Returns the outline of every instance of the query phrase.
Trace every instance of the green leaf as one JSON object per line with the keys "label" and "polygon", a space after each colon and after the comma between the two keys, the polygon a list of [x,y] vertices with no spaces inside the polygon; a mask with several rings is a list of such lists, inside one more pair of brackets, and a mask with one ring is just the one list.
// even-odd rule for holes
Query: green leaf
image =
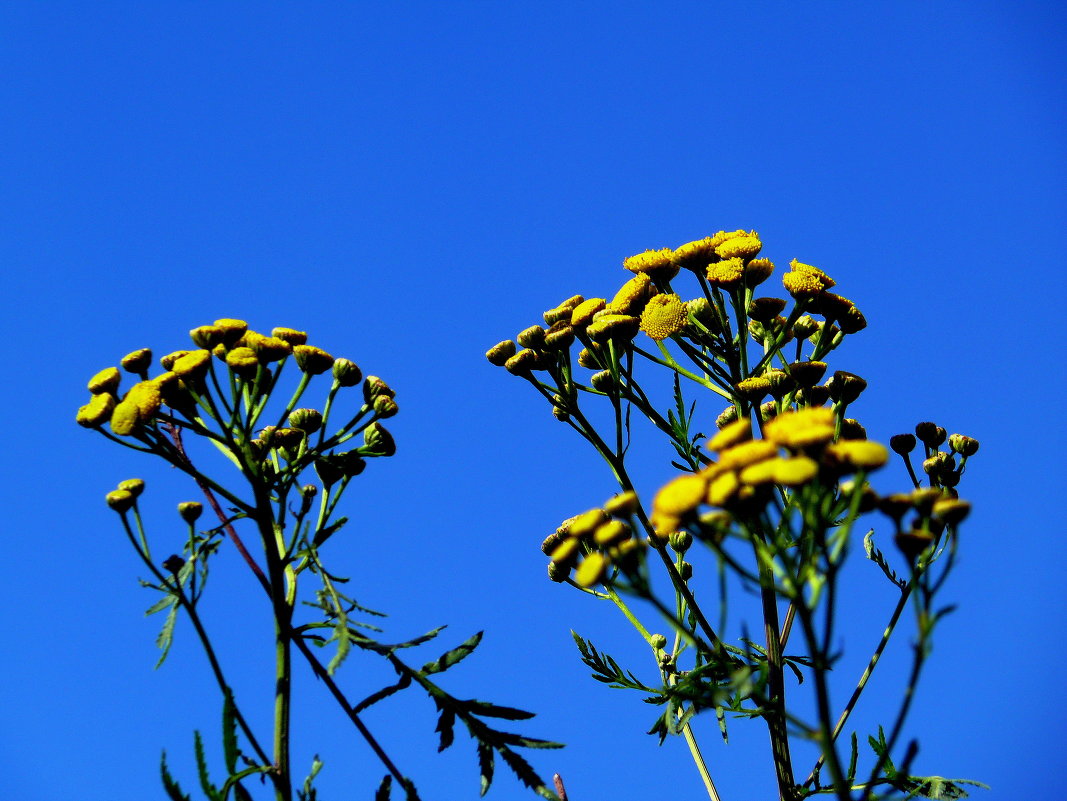
{"label": "green leaf", "polygon": [[441,752],[448,748],[454,741],[454,733],[455,713],[452,708],[446,706],[441,712],[435,731],[440,733],[440,739],[437,751]]}
{"label": "green leaf", "polygon": [[178,604],[172,605],[162,628],[154,643],[161,649],[161,654],[157,662],[154,667],[157,669],[163,664],[169,652],[173,638],[173,634],[178,608]]}
{"label": "green leaf", "polygon": [[326,527],[316,531],[313,538],[312,543],[314,547],[318,547],[344,526],[348,521],[348,517],[341,517],[333,523]]}
{"label": "green leaf", "polygon": [[183,794],[178,783],[174,780],[169,771],[166,760],[166,753],[164,749],[162,754],[161,765],[161,777],[164,788],[171,801],[191,801],[190,796]]}
{"label": "green leaf", "polygon": [[493,704],[492,703],[473,700],[469,702],[469,707],[473,713],[480,716],[500,718],[510,720],[523,720],[535,717],[535,713],[529,712],[515,708]]}
{"label": "green leaf", "polygon": [[157,613],[177,603],[177,599],[172,595],[167,595],[156,602],[145,611],[145,616],[149,616]]}
{"label": "green leaf", "polygon": [[477,745],[477,753],[479,762],[480,774],[480,795],[484,796],[488,790],[492,782],[494,771],[495,754],[492,747],[483,741],[479,741]]}
{"label": "green leaf", "polygon": [[228,773],[232,775],[236,772],[237,759],[240,752],[237,746],[236,727],[236,711],[231,692],[228,687],[224,693],[224,698],[222,724],[222,738],[225,763]]}
{"label": "green leaf", "polygon": [[858,739],[855,730],[851,735],[851,750],[850,761],[847,775],[847,779],[850,784],[854,783],[858,757]]}
{"label": "green leaf", "polygon": [[197,767],[199,781],[202,789],[211,801],[222,801],[222,798],[217,788],[210,782],[208,774],[202,739],[199,731],[194,731],[194,750]]}
{"label": "green leaf", "polygon": [[475,650],[482,638],[484,632],[478,632],[456,647],[444,653],[435,661],[426,663],[420,671],[423,676],[445,671],[458,663]]}
{"label": "green leaf", "polygon": [[412,679],[410,674],[403,674],[397,684],[388,686],[372,694],[358,704],[354,708],[354,712],[358,713],[389,696],[407,687],[411,684]]}
{"label": "green leaf", "polygon": [[386,774],[383,778],[375,794],[375,801],[389,801],[390,797],[392,782],[392,777],[390,774]]}
{"label": "green leaf", "polygon": [[338,645],[337,650],[327,666],[327,670],[328,674],[333,675],[336,670],[344,661],[351,651],[351,645],[352,641],[350,637],[346,618],[340,617],[334,631],[334,635],[333,639],[337,639]]}

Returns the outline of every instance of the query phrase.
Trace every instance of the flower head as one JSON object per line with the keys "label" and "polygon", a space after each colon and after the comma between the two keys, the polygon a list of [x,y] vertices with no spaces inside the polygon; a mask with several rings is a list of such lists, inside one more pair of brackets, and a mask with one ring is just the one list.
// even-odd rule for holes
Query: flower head
{"label": "flower head", "polygon": [[623,264],[624,268],[634,273],[647,273],[654,277],[659,277],[667,279],[673,278],[679,271],[678,266],[672,263],[672,257],[673,251],[669,248],[663,248],[658,250],[649,250],[624,259]]}
{"label": "flower head", "polygon": [[661,294],[653,297],[649,300],[642,313],[640,320],[640,328],[654,340],[661,340],[679,332],[684,329],[687,321],[686,304],[675,294]]}

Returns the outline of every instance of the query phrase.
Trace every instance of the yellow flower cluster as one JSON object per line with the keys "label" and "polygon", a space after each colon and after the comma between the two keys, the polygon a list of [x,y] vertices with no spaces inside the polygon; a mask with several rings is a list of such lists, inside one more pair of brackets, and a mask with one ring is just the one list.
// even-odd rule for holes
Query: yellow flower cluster
{"label": "yellow flower cluster", "polygon": [[187,409],[193,408],[196,396],[206,391],[205,380],[211,367],[213,355],[240,379],[251,380],[270,363],[283,360],[292,355],[300,370],[309,375],[318,375],[334,367],[335,379],[341,386],[351,386],[362,379],[357,366],[347,360],[337,360],[320,348],[306,345],[307,333],[289,328],[274,328],[269,336],[250,330],[244,321],[224,317],[210,325],[198,326],[190,331],[190,337],[198,349],[173,351],[159,359],[164,372],[151,379],[147,374],[153,352],[146,347],[132,352],[121,359],[122,368],[142,378],[119,397],[121,374],[116,367],[108,367],[93,376],[87,384],[92,398],[77,411],[76,422],[86,428],[100,428],[107,422],[113,434],[124,437],[137,435],[141,429],[154,421],[163,405]]}
{"label": "yellow flower cluster", "polygon": [[660,294],[654,296],[649,300],[642,313],[640,320],[640,329],[653,339],[659,341],[683,330],[687,321],[687,306],[676,294]]}
{"label": "yellow flower cluster", "polygon": [[624,268],[634,273],[647,273],[654,277],[660,277],[668,280],[676,275],[680,269],[672,261],[673,252],[671,248],[663,248],[658,250],[648,250],[627,258],[623,262]]}
{"label": "yellow flower cluster", "polygon": [[873,470],[887,463],[888,451],[883,445],[865,440],[842,440],[834,443],[835,421],[833,410],[818,407],[784,412],[766,424],[764,439],[754,439],[750,421],[746,418],[725,425],[707,444],[707,448],[718,456],[718,460],[696,473],[682,475],[669,482],[655,496],[650,520],[658,536],[665,539],[705,505],[736,511],[757,508],[769,499],[767,488],[778,486],[794,489],[813,481],[823,472],[834,478],[852,472]]}
{"label": "yellow flower cluster", "polygon": [[636,493],[626,492],[609,500],[604,506],[589,510],[567,520],[542,543],[542,551],[550,557],[549,576],[555,581],[564,581],[569,577],[571,570],[575,571],[573,580],[577,585],[587,588],[604,581],[613,566],[629,567],[639,555],[645,544],[633,538],[633,530],[629,521],[639,508]]}

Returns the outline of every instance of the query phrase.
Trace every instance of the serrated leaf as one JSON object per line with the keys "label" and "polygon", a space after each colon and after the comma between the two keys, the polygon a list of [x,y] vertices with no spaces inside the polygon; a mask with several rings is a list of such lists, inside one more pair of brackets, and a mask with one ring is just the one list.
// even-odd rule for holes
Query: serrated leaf
{"label": "serrated leaf", "polygon": [[153,669],[157,669],[163,664],[169,652],[173,638],[173,634],[178,608],[177,604],[171,606],[171,608],[160,632],[156,639],[155,643],[161,650],[161,654]]}
{"label": "serrated leaf", "polygon": [[473,713],[481,716],[498,718],[510,720],[523,720],[535,717],[535,713],[530,712],[510,707],[497,705],[492,703],[473,700],[468,703],[469,708]]}
{"label": "serrated leaf", "polygon": [[420,671],[424,676],[445,671],[457,664],[474,651],[480,642],[484,632],[478,632],[459,645],[443,654],[436,660],[425,664]]}
{"label": "serrated leaf", "polygon": [[157,613],[177,603],[177,599],[171,594],[160,599],[146,610],[144,614],[146,617]]}
{"label": "serrated leaf", "polygon": [[491,785],[494,773],[495,756],[492,746],[480,740],[477,745],[477,753],[479,762],[480,776],[480,795],[484,796]]}
{"label": "serrated leaf", "polygon": [[515,752],[505,747],[497,749],[502,758],[518,779],[527,787],[534,790],[544,786],[544,783],[525,759]]}
{"label": "serrated leaf", "polygon": [[237,757],[240,753],[237,746],[236,725],[236,711],[231,691],[227,688],[224,694],[222,725],[222,737],[225,765],[230,776],[236,772]]}
{"label": "serrated leaf", "polygon": [[350,637],[346,619],[342,616],[338,621],[337,625],[334,630],[334,635],[333,639],[337,639],[337,649],[327,666],[327,670],[328,674],[333,675],[337,668],[339,668],[351,651],[351,646],[352,642]]}
{"label": "serrated leaf", "polygon": [[164,788],[171,801],[191,801],[190,796],[183,794],[178,783],[174,780],[169,771],[166,761],[166,753],[164,749],[162,754],[161,765],[161,777]]}
{"label": "serrated leaf", "polygon": [[392,782],[392,777],[390,774],[386,774],[383,778],[375,794],[375,801],[389,801],[390,797]]}
{"label": "serrated leaf", "polygon": [[222,801],[222,800],[217,788],[211,783],[209,779],[202,738],[199,731],[194,731],[194,751],[197,768],[198,776],[201,788],[211,801]]}
{"label": "serrated leaf", "polygon": [[412,679],[410,674],[403,674],[400,679],[396,684],[385,687],[369,696],[354,707],[354,712],[358,713],[389,696],[410,686]]}
{"label": "serrated leaf", "polygon": [[494,734],[494,740],[497,742],[515,746],[536,749],[553,749],[565,747],[560,743],[535,738],[531,738],[521,735],[497,731]]}
{"label": "serrated leaf", "polygon": [[440,734],[440,738],[437,752],[441,752],[448,748],[454,741],[454,734],[455,712],[451,707],[445,707],[441,712],[435,731]]}

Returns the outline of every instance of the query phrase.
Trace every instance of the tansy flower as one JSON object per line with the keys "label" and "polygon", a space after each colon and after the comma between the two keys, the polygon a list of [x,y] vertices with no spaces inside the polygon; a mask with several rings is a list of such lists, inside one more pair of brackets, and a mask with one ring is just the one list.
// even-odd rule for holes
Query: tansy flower
{"label": "tansy flower", "polygon": [[634,273],[650,273],[651,275],[668,279],[672,278],[678,273],[679,267],[673,264],[671,260],[673,251],[669,248],[664,248],[657,250],[649,250],[624,259],[623,264],[624,268]]}
{"label": "tansy flower", "polygon": [[706,443],[708,449],[718,453],[752,438],[751,421],[747,417],[728,424]]}
{"label": "tansy flower", "polygon": [[116,404],[116,399],[109,393],[99,393],[93,395],[89,403],[78,410],[76,417],[76,422],[83,427],[96,428],[100,426],[110,418]]}
{"label": "tansy flower", "polygon": [[745,232],[739,231],[730,236],[715,247],[715,252],[723,259],[735,258],[750,259],[760,252],[762,244],[755,231]]}
{"label": "tansy flower", "polygon": [[605,299],[601,298],[591,298],[581,302],[574,307],[570,314],[570,324],[573,326],[581,326],[588,325],[592,320],[595,313],[605,308],[607,304]]}
{"label": "tansy flower", "polygon": [[744,269],[743,262],[740,258],[732,258],[709,265],[706,275],[709,283],[723,289],[730,290],[740,285]]}
{"label": "tansy flower", "polygon": [[880,443],[864,440],[844,440],[830,444],[823,453],[835,466],[849,470],[867,470],[876,469],[884,465],[888,460],[888,450]]}
{"label": "tansy flower", "polygon": [[706,498],[707,503],[714,506],[723,507],[734,497],[740,485],[737,475],[732,471],[727,471],[720,474],[709,483]]}
{"label": "tansy flower", "polygon": [[680,518],[692,511],[703,501],[706,490],[706,480],[704,476],[697,474],[688,474],[675,478],[658,491],[652,504],[654,512],[673,517]]}
{"label": "tansy flower", "polygon": [[592,553],[586,556],[575,572],[574,581],[580,586],[587,588],[601,581],[610,565],[610,561],[606,555],[599,553]]}
{"label": "tansy flower", "polygon": [[123,403],[133,403],[137,408],[141,422],[148,422],[160,409],[162,402],[159,385],[154,381],[142,381],[134,385],[127,393],[123,399]]}
{"label": "tansy flower", "polygon": [[612,339],[630,341],[637,333],[640,326],[640,320],[633,316],[614,314],[607,314],[596,319],[587,327],[587,335],[596,342],[602,342]]}
{"label": "tansy flower", "polygon": [[624,314],[630,314],[641,311],[649,297],[651,286],[651,279],[647,273],[638,273],[621,287],[608,305],[613,312]]}
{"label": "tansy flower", "polygon": [[778,453],[778,445],[772,441],[765,439],[748,441],[734,446],[721,453],[718,465],[719,469],[741,469],[750,465],[776,457]]}
{"label": "tansy flower", "polygon": [[822,407],[810,407],[796,411],[787,411],[767,423],[765,427],[766,436],[774,442],[788,448],[801,448],[831,442],[835,433],[835,422],[833,410]]}
{"label": "tansy flower", "polygon": [[685,326],[687,319],[686,305],[676,294],[667,295],[661,294],[653,297],[649,300],[641,316],[640,328],[653,339],[659,341],[681,331]]}
{"label": "tansy flower", "polygon": [[117,389],[121,381],[121,375],[118,369],[114,367],[108,367],[95,374],[89,381],[87,386],[90,392],[94,394],[109,393],[113,394]]}
{"label": "tansy flower", "polygon": [[679,267],[699,272],[704,272],[710,263],[719,260],[715,250],[715,246],[711,237],[705,238],[684,244],[674,250],[672,257],[672,262]]}

